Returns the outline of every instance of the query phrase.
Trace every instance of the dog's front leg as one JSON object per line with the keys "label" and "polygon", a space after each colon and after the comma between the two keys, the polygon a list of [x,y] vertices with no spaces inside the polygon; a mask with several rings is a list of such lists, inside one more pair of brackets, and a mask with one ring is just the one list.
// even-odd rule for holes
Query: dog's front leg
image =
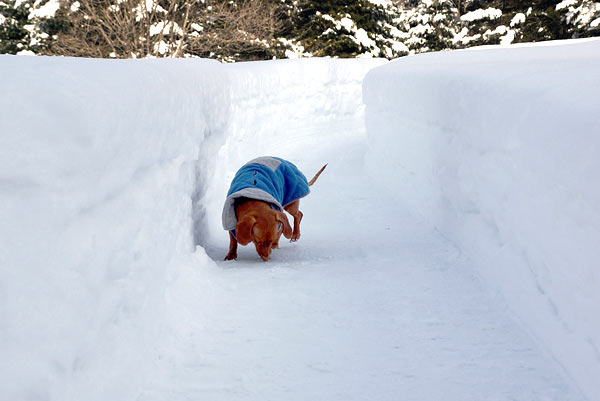
{"label": "dog's front leg", "polygon": [[230,240],[229,250],[224,260],[235,260],[237,257],[237,241],[234,237],[230,230],[229,232]]}

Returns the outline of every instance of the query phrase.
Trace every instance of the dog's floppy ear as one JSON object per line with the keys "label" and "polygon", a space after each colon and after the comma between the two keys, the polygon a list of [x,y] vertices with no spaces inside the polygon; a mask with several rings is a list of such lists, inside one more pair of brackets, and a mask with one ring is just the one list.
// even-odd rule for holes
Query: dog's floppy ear
{"label": "dog's floppy ear", "polygon": [[243,245],[247,245],[251,241],[253,228],[256,223],[256,218],[253,216],[243,216],[245,217],[236,224],[236,236],[237,242]]}
{"label": "dog's floppy ear", "polygon": [[276,220],[282,224],[283,226],[283,234],[285,238],[290,239],[292,235],[292,229],[289,223],[287,216],[282,212],[276,211]]}

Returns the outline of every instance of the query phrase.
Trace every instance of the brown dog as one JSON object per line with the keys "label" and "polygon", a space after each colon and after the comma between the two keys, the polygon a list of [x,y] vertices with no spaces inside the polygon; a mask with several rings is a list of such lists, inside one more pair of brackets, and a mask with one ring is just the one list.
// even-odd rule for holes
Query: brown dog
{"label": "brown dog", "polygon": [[[253,241],[258,254],[263,261],[269,261],[272,249],[278,248],[280,238],[282,234],[293,242],[300,238],[300,225],[303,215],[299,208],[299,198],[283,206],[283,209],[293,216],[293,229],[290,225],[286,215],[270,202],[244,197],[236,198],[233,205],[237,219],[234,232],[229,229],[230,245],[225,260],[237,259],[237,244],[246,245]],[[328,164],[325,164],[307,184],[311,187]],[[306,180],[303,175],[296,170],[296,174],[301,175],[306,186]],[[289,185],[289,180],[284,181]],[[253,176],[258,175],[254,171]],[[258,184],[255,179],[254,185]],[[282,160],[282,162],[292,164]],[[251,161],[249,165],[254,165]]]}

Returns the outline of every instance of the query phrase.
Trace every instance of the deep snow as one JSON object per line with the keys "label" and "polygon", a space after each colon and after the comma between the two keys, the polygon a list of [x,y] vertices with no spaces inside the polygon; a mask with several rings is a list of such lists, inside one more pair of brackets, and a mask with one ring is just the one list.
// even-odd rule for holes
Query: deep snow
{"label": "deep snow", "polygon": [[169,263],[192,249],[190,237],[190,196],[195,186],[194,163],[203,139],[225,122],[217,112],[226,108],[226,93],[222,91],[224,73],[217,62],[201,61],[147,62],[119,62],[58,58],[0,57],[2,84],[0,99],[0,276],[0,379],[0,400],[32,399],[73,400],[135,399],[150,378],[157,376],[157,357],[163,330],[165,279]]}
{"label": "deep snow", "polygon": [[[500,276],[499,289],[519,286],[520,305],[505,291],[497,297],[485,273],[488,266],[500,268],[463,237],[453,236],[432,217],[453,212],[452,206],[427,199],[439,177],[463,179],[419,169],[405,174],[408,163],[431,167],[436,162],[427,143],[406,129],[399,136],[390,103],[425,110],[430,104],[432,86],[412,77],[404,83],[415,91],[389,92],[399,84],[396,69],[421,70],[420,56],[388,64],[379,60],[306,60],[223,65],[203,60],[112,61],[5,57],[0,57],[0,73],[6,77],[0,97],[0,278],[0,399],[97,400],[369,399],[452,400],[584,400],[576,385],[581,386],[589,400],[599,399],[597,391],[587,386],[587,377],[536,331],[537,319],[526,320],[538,290],[519,284],[519,273]],[[238,262],[222,262],[229,239],[220,226],[220,211],[230,179],[243,162],[266,153],[291,159],[309,176],[327,161],[330,165],[301,205],[305,214],[301,240],[274,252],[272,262],[262,263],[251,247],[241,248]],[[566,52],[549,47],[557,68],[596,64],[588,49]],[[597,344],[597,317],[585,314],[595,306],[582,299],[581,320],[572,319]],[[598,284],[593,271],[573,278],[585,290]],[[430,140],[437,124],[428,119],[400,123],[425,127]],[[493,246],[484,229],[474,224],[471,238],[481,235],[481,244]],[[485,125],[488,114],[474,114],[460,123]],[[442,58],[473,58],[473,51],[437,55]],[[590,358],[580,357],[589,374],[600,371]],[[597,104],[593,98],[569,99],[572,111],[580,103]],[[363,77],[370,71],[365,87],[367,126],[362,101]],[[478,57],[494,59],[499,49],[481,51]],[[502,68],[523,54],[496,61]],[[532,98],[510,97],[522,107]],[[579,309],[568,303],[559,307],[577,314]],[[582,115],[585,124],[595,124],[594,115]],[[577,351],[577,346],[564,340],[561,347]],[[430,79],[439,75],[439,69],[431,69]],[[493,185],[477,182],[481,191]],[[576,54],[581,63],[568,64]]]}
{"label": "deep snow", "polygon": [[366,117],[371,150],[368,158],[373,170],[386,172],[374,175],[384,180],[395,180],[399,196],[474,260],[478,272],[493,291],[501,295],[533,335],[540,340],[577,380],[590,399],[600,399],[598,380],[600,374],[600,188],[597,184],[600,168],[600,41],[596,40],[555,42],[553,46],[521,46],[514,48],[484,48],[458,52],[432,54],[398,60],[370,73],[365,80]]}

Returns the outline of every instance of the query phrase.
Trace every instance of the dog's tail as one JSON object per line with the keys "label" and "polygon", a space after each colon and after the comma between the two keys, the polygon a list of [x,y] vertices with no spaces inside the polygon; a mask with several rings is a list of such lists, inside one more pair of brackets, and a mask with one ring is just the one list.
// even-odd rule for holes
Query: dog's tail
{"label": "dog's tail", "polygon": [[324,170],[327,166],[327,164],[325,164],[315,175],[309,182],[308,185],[311,186],[314,184],[320,175]]}

